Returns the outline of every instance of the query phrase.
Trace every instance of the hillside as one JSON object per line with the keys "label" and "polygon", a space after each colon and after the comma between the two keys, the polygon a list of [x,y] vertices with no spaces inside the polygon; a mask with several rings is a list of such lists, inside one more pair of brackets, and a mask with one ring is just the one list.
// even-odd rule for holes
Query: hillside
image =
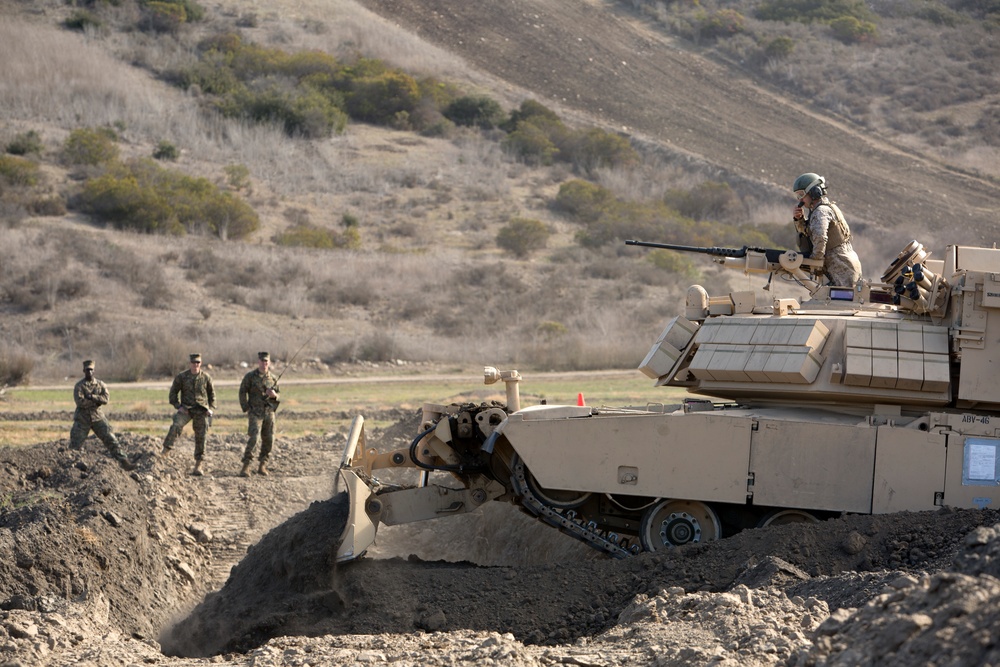
{"label": "hillside", "polygon": [[782,188],[799,173],[816,170],[827,177],[836,196],[851,214],[875,227],[898,231],[884,240],[949,231],[943,242],[991,242],[997,235],[1000,216],[990,197],[992,182],[959,172],[934,158],[901,149],[875,136],[766,89],[737,69],[703,55],[688,43],[667,36],[627,7],[630,3],[596,0],[585,2],[510,0],[482,5],[452,0],[360,0],[363,4],[504,80],[679,153],[767,187]]}
{"label": "hillside", "polygon": [[[947,243],[992,243],[1000,220],[989,202],[990,173],[959,169],[936,153],[901,147],[920,143],[897,135],[889,139],[783,93],[704,45],[669,35],[634,3],[514,1],[477,6],[442,0],[308,1],[257,6],[226,2],[207,5],[206,19],[171,37],[107,28],[75,33],[59,25],[74,9],[55,0],[0,5],[11,20],[0,26],[5,101],[0,107],[0,142],[33,130],[43,137],[41,196],[70,202],[90,172],[65,166],[59,158],[67,134],[78,127],[115,127],[123,159],[148,157],[164,139],[177,146],[180,155],[169,167],[225,186],[230,166],[246,167],[250,181],[237,191],[260,217],[260,229],[245,242],[226,242],[210,236],[158,237],[117,232],[74,210],[46,217],[24,211],[6,193],[0,202],[3,242],[19,251],[2,260],[0,354],[13,382],[70,377],[83,357],[99,357],[106,380],[169,376],[181,367],[187,350],[199,349],[219,367],[234,369],[264,347],[285,360],[306,340],[305,358],[328,363],[406,359],[473,366],[485,363],[540,369],[630,368],[636,365],[691,281],[715,290],[760,288],[764,281],[723,273],[701,257],[668,272],[614,243],[593,249],[577,243],[582,224],[553,206],[560,187],[573,179],[588,178],[627,202],[654,200],[703,185],[723,185],[732,195],[731,207],[688,222],[705,231],[750,224],[782,230],[774,244],[791,244],[786,226],[789,181],[806,170],[823,172],[851,221],[867,275],[877,278],[887,261],[913,237],[937,252]],[[459,128],[444,137],[357,123],[329,139],[291,139],[278,128],[226,120],[205,112],[204,96],[169,85],[166,73],[192,60],[199,38],[235,30],[254,42],[288,50],[318,49],[346,60],[361,54],[495,98],[509,111],[525,100],[538,99],[575,127],[596,126],[618,132],[642,152],[640,166],[586,171],[566,163],[532,166],[503,151],[496,132]],[[300,223],[337,231],[348,218],[360,229],[361,249],[328,251],[275,246],[274,236]],[[551,233],[546,244],[519,258],[497,248],[497,232],[515,217],[541,221]],[[721,243],[710,231],[700,232],[704,244]]]}

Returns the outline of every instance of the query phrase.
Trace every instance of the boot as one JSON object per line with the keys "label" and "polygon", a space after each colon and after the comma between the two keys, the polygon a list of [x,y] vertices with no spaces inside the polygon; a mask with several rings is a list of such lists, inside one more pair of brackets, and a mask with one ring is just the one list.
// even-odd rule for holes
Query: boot
{"label": "boot", "polygon": [[204,476],[204,472],[202,468],[202,462],[199,458],[196,462],[194,469],[192,470],[191,475],[196,476]]}
{"label": "boot", "polygon": [[121,454],[115,457],[119,464],[121,468],[125,471],[131,471],[135,469],[136,465],[128,458],[123,454]]}
{"label": "boot", "polygon": [[164,459],[168,458],[170,453],[171,449],[165,446],[161,449],[159,456]]}
{"label": "boot", "polygon": [[246,478],[250,476],[251,461],[248,460],[243,462],[242,468],[238,476]]}
{"label": "boot", "polygon": [[260,461],[258,469],[258,474],[266,477],[269,473],[266,467],[266,461]]}

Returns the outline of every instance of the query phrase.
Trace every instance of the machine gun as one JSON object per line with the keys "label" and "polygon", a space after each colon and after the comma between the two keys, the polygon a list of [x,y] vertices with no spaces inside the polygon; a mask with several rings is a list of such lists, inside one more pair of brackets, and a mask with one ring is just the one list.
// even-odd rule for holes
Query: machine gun
{"label": "machine gun", "polygon": [[[288,361],[282,371],[278,374],[272,387],[270,388],[279,393],[279,383],[282,377],[289,367],[308,344],[316,335],[314,332],[298,349],[292,357]],[[265,391],[264,396],[265,401],[269,404],[273,411],[277,411],[281,399],[268,397]]]}
{"label": "machine gun", "polygon": [[819,282],[806,270],[821,271],[823,264],[822,260],[808,259],[799,251],[745,246],[738,248],[708,247],[690,246],[630,240],[626,240],[625,244],[709,255],[713,257],[713,261],[721,265],[742,269],[745,274],[756,273],[780,273],[807,289],[811,295],[819,288]]}

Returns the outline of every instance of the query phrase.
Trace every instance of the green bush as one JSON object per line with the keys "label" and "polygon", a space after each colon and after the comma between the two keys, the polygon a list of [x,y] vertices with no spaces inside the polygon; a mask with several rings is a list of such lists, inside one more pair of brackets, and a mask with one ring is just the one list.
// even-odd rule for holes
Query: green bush
{"label": "green bush", "polygon": [[615,205],[615,197],[611,191],[593,183],[576,178],[561,185],[554,204],[556,209],[566,213],[570,216],[586,222],[591,222],[600,219],[611,206]]}
{"label": "green bush", "polygon": [[536,100],[528,99],[523,102],[518,109],[512,111],[508,120],[501,126],[505,131],[512,132],[516,130],[522,123],[532,122],[540,127],[547,123],[561,123],[557,114]]}
{"label": "green bush", "polygon": [[251,185],[249,168],[242,164],[233,164],[225,166],[224,171],[226,175],[226,182],[229,187],[237,191],[245,189],[249,189]]}
{"label": "green bush", "polygon": [[273,237],[273,241],[280,246],[303,247],[319,249],[355,249],[360,248],[361,244],[360,234],[356,228],[348,227],[341,233],[328,229],[314,226],[308,223],[302,223],[290,227]]}
{"label": "green bush", "polygon": [[782,59],[788,57],[793,51],[795,47],[795,40],[789,37],[779,36],[772,39],[768,40],[762,44],[764,54],[767,58]]}
{"label": "green bush", "polygon": [[186,10],[183,4],[164,1],[151,1],[141,3],[141,15],[138,24],[139,28],[144,31],[158,33],[175,33],[188,19]]}
{"label": "green bush", "polygon": [[743,32],[745,25],[745,17],[737,11],[730,9],[722,9],[713,12],[705,17],[699,24],[699,32],[702,37],[710,39],[725,38]]}
{"label": "green bush", "polygon": [[0,182],[14,187],[28,187],[36,185],[39,181],[41,174],[40,166],[32,161],[22,157],[10,155],[0,155]]}
{"label": "green bush", "polygon": [[639,156],[627,138],[598,128],[591,128],[572,133],[567,147],[560,147],[560,156],[588,173],[600,168],[627,167],[639,163]]}
{"label": "green bush", "polygon": [[654,249],[646,255],[646,260],[658,269],[672,274],[676,274],[688,280],[696,280],[700,279],[700,273],[696,267],[693,260],[690,256],[675,251],[664,249]]}
{"label": "green bush", "polygon": [[727,214],[739,208],[740,204],[739,198],[728,183],[723,182],[705,181],[689,190],[672,189],[667,192],[664,197],[664,202],[669,206],[685,216],[697,220],[704,220],[723,217]]}
{"label": "green bush", "polygon": [[249,119],[258,122],[274,123],[281,126],[288,135],[308,138],[324,138],[343,131],[346,126],[347,116],[329,98],[314,90],[306,88],[290,88],[275,80],[268,80],[257,90],[244,87],[219,102],[216,107],[224,116]]}
{"label": "green bush", "polygon": [[861,21],[852,16],[845,16],[832,20],[830,23],[831,30],[835,38],[847,44],[870,42],[875,39],[877,31],[875,24],[871,22]]}
{"label": "green bush", "polygon": [[559,150],[544,131],[532,123],[522,123],[502,140],[502,146],[509,152],[529,164],[536,165],[551,165],[558,154]]}
{"label": "green bush", "polygon": [[444,116],[459,126],[476,127],[483,129],[493,129],[502,123],[505,115],[498,102],[487,96],[463,96],[450,103],[442,112]]}
{"label": "green bush", "polygon": [[119,150],[116,144],[117,136],[112,130],[105,128],[82,128],[71,131],[63,146],[63,157],[69,165],[89,165],[93,166],[108,164],[118,159]]}
{"label": "green bush", "polygon": [[5,150],[8,154],[17,155],[41,154],[44,148],[40,134],[34,130],[16,135],[7,145]]}
{"label": "green bush", "polygon": [[418,85],[415,79],[401,72],[386,72],[376,77],[354,80],[351,92],[346,97],[347,110],[350,116],[359,120],[379,124],[390,124],[400,112],[409,112],[414,110],[420,98]]}
{"label": "green bush", "polygon": [[63,24],[67,29],[79,31],[84,31],[88,29],[100,29],[105,23],[93,13],[85,9],[78,9],[73,12],[64,20]]}
{"label": "green bush", "polygon": [[188,232],[212,234],[224,239],[243,239],[259,228],[259,217],[245,202],[230,193],[221,191],[207,179],[190,177],[178,172],[164,169],[147,159],[114,165],[105,175],[88,180],[84,185],[79,202],[80,209],[118,228],[149,233],[182,234]]}
{"label": "green bush", "polygon": [[859,20],[874,23],[878,18],[863,0],[765,0],[758,7],[756,13],[757,19],[777,21],[808,23],[816,22],[827,23],[842,17],[853,17]]}
{"label": "green bush", "polygon": [[530,255],[533,251],[545,247],[552,232],[544,223],[536,219],[518,218],[513,218],[503,227],[499,231],[496,240],[498,246],[518,258],[524,258]]}
{"label": "green bush", "polygon": [[154,149],[152,155],[153,159],[172,161],[176,160],[179,156],[179,151],[173,143],[165,140],[161,140]]}

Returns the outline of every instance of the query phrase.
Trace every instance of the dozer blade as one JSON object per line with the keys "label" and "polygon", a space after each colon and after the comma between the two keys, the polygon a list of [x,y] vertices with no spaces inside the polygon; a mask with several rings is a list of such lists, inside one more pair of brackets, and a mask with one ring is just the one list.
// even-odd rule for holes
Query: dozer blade
{"label": "dozer blade", "polygon": [[345,449],[339,472],[347,493],[349,502],[349,511],[345,528],[340,540],[336,557],[336,562],[347,562],[361,557],[374,542],[383,504],[375,497],[373,488],[365,480],[370,478],[362,463],[366,455],[364,429],[364,418],[359,415],[354,419]]}

